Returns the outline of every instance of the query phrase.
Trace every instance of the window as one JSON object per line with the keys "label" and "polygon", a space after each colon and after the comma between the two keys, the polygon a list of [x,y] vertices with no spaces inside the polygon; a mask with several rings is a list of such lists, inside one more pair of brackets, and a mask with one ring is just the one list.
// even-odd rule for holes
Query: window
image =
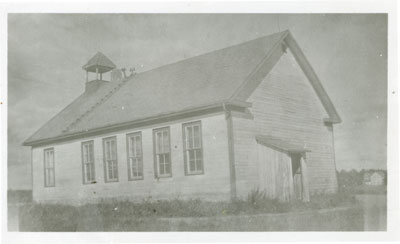
{"label": "window", "polygon": [[94,183],[95,179],[95,167],[94,154],[94,150],[93,141],[89,141],[87,142],[83,142],[82,145],[82,154],[83,174],[83,183],[86,184],[90,183]]}
{"label": "window", "polygon": [[171,168],[170,145],[170,134],[169,127],[165,128],[163,128],[154,130],[153,132],[154,138],[155,164],[155,171],[156,177],[170,177],[171,175]]}
{"label": "window", "polygon": [[134,180],[143,179],[143,162],[142,143],[141,134],[142,133],[138,132],[136,133],[128,134],[127,137],[127,143],[128,165],[128,179],[130,180]]}
{"label": "window", "polygon": [[199,120],[199,122],[195,122],[183,124],[183,137],[185,166],[185,170],[186,174],[203,174],[203,160],[202,141],[201,124]]}
{"label": "window", "polygon": [[117,150],[116,137],[109,137],[111,138],[107,138],[103,139],[104,155],[104,160],[105,180],[107,182],[113,182],[118,181],[118,173],[117,154]]}
{"label": "window", "polygon": [[52,148],[48,149],[45,149],[44,152],[44,173],[45,187],[53,187],[55,186],[55,182],[54,157],[54,149]]}

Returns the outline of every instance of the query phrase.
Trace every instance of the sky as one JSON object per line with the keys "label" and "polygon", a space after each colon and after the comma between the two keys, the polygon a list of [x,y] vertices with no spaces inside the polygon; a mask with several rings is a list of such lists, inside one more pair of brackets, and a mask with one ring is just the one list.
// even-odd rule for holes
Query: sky
{"label": "sky", "polygon": [[386,169],[387,83],[387,15],[381,14],[183,14],[8,14],[8,189],[31,189],[30,148],[22,146],[22,142],[84,91],[85,75],[82,67],[97,51],[101,51],[119,67],[134,67],[138,73],[187,58],[288,29],[292,33],[319,77],[342,119],[342,123],[334,126],[336,161],[337,169]]}

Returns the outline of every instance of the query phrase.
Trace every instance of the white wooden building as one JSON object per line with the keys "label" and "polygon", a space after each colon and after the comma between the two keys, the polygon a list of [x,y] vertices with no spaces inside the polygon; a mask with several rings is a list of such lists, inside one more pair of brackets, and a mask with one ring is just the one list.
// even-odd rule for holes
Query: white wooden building
{"label": "white wooden building", "polygon": [[[111,60],[99,52],[84,67],[88,75],[96,73],[95,80],[87,79],[85,91],[75,100],[25,141],[23,145],[32,146],[33,199],[40,202],[60,202],[83,203],[111,197],[136,200],[151,199],[200,198],[206,200],[226,200],[245,197],[254,189],[264,190],[267,196],[285,201],[297,198],[307,200],[314,194],[337,192],[337,183],[334,150],[333,125],[342,122],[317,76],[289,31],[284,31],[167,65],[148,71],[123,77]],[[114,72],[111,81],[103,80],[102,73]]]}
{"label": "white wooden building", "polygon": [[364,177],[364,184],[367,185],[373,185],[375,186],[380,185],[384,185],[385,181],[385,173],[382,171],[377,171],[373,172],[367,172],[365,173],[363,179]]}

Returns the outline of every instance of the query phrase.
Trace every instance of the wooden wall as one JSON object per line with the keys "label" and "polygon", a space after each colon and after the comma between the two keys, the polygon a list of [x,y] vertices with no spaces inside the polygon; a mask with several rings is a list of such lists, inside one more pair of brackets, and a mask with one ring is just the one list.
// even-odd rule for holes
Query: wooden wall
{"label": "wooden wall", "polygon": [[259,189],[265,192],[267,197],[274,199],[278,199],[281,201],[290,201],[294,196],[294,189],[292,171],[292,163],[291,158],[288,154],[278,151],[274,150],[263,145],[257,144],[257,153],[259,173],[258,176],[259,185]]}
{"label": "wooden wall", "polygon": [[[32,152],[33,158],[33,197],[35,201],[44,202],[67,202],[75,204],[96,201],[102,198],[114,197],[130,199],[140,201],[146,198],[156,199],[199,198],[207,200],[230,200],[230,182],[228,154],[227,129],[224,115],[220,113],[201,118],[189,118],[184,120],[155,125],[147,128],[142,128],[94,137],[43,147],[34,148]],[[185,176],[184,170],[182,124],[188,122],[202,119],[204,159],[204,175],[197,175]],[[172,178],[155,179],[154,172],[153,149],[152,128],[170,126],[171,138],[171,144]],[[144,180],[128,181],[126,146],[126,133],[141,131],[142,135],[144,155]],[[105,183],[104,178],[102,139],[109,136],[117,136],[117,145],[119,181],[114,183]],[[83,185],[82,178],[81,141],[94,140],[96,184]],[[50,147],[54,147],[55,153],[55,187],[44,188],[43,150]]]}
{"label": "wooden wall", "polygon": [[233,118],[233,122],[235,146],[235,161],[238,197],[245,197],[253,189],[259,187],[258,175],[257,154],[255,136],[259,134],[273,136],[289,142],[306,146],[311,152],[307,153],[309,191],[313,194],[337,191],[337,182],[335,169],[332,127],[324,125],[323,119],[328,116],[316,94],[309,82],[292,55],[288,49],[288,53],[284,54],[272,70],[251,95],[247,101],[253,104],[249,110],[254,118],[237,115]]}

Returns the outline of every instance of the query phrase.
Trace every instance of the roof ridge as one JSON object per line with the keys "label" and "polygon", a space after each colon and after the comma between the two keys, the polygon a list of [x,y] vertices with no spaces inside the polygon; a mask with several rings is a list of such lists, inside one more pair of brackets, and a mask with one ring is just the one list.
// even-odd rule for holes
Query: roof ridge
{"label": "roof ridge", "polygon": [[203,53],[187,58],[179,60],[178,61],[162,65],[148,70],[138,73],[136,74],[139,75],[140,75],[148,72],[157,70],[165,67],[183,62],[186,62],[199,57],[202,56],[208,55],[213,53],[222,51],[235,47],[251,43],[252,42],[265,38],[280,34],[282,35],[284,34],[285,35],[290,31],[286,30],[285,31],[277,32],[267,35],[259,37],[243,42],[235,44],[219,49],[217,49]]}
{"label": "roof ridge", "polygon": [[103,103],[109,98],[125,84],[127,83],[127,81],[133,76],[130,76],[123,79],[123,80],[119,82],[113,87],[103,96],[93,105],[87,110],[79,116],[71,123],[64,129],[63,128],[62,132],[67,132],[74,126],[79,122],[81,121],[81,119],[90,113],[97,107]]}

